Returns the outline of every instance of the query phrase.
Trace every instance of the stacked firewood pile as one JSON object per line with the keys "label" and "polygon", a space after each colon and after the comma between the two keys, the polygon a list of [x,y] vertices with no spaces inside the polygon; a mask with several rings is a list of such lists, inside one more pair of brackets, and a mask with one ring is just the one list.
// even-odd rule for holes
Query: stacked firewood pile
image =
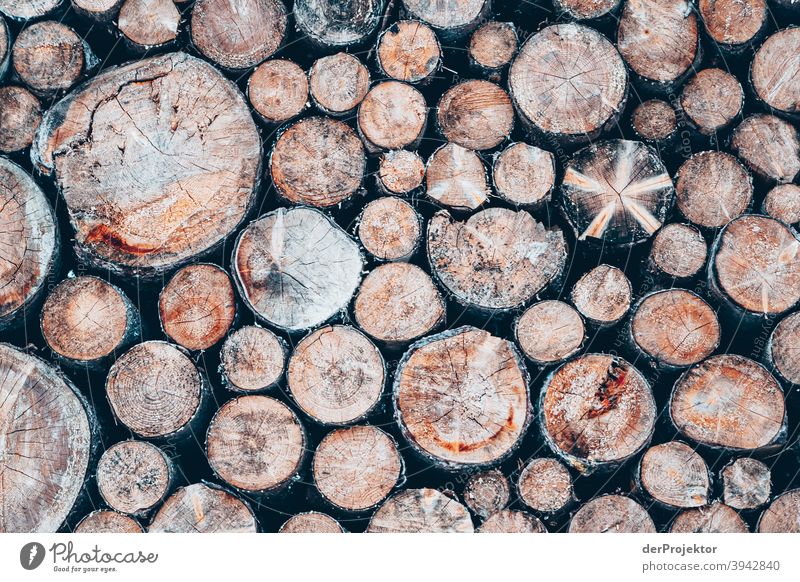
{"label": "stacked firewood pile", "polygon": [[470,0],[0,0],[0,531],[152,531],[763,532],[800,531],[800,310],[800,135],[800,3],[795,0],[548,0],[540,3]]}

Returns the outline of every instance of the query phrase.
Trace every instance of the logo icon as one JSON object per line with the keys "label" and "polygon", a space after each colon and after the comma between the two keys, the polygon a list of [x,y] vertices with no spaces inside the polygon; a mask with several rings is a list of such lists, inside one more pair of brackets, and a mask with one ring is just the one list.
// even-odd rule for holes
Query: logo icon
{"label": "logo icon", "polygon": [[27,570],[33,570],[40,566],[45,557],[45,549],[43,545],[37,542],[30,542],[23,546],[20,552],[20,562],[23,568]]}

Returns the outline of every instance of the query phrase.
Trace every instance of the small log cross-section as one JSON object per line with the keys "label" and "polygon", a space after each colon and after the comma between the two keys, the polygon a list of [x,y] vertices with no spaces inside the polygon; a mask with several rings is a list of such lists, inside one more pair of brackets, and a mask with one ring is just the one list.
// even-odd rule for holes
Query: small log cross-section
{"label": "small log cross-section", "polygon": [[487,310],[506,310],[521,307],[550,285],[562,274],[567,258],[567,246],[563,232],[557,227],[547,228],[527,212],[498,208],[491,208],[473,215],[465,222],[455,221],[447,211],[439,211],[429,220],[427,236],[428,258],[435,275],[461,304]]}
{"label": "small log cross-section", "polygon": [[81,276],[63,280],[49,295],[42,308],[41,319],[42,334],[49,347],[59,356],[70,363],[93,364],[106,357],[121,351],[140,335],[140,324],[138,312],[131,302],[118,288],[103,280],[92,276]]}
{"label": "small log cross-section", "polygon": [[226,335],[235,318],[235,294],[230,278],[226,272],[216,265],[203,263],[198,263],[184,267],[176,273],[162,291],[159,297],[159,318],[164,332],[176,343],[190,350],[204,350],[216,344]]}
{"label": "small log cross-section", "polygon": [[763,211],[767,214],[787,224],[796,225],[800,222],[800,185],[790,184],[779,184],[770,190],[767,194],[763,202]]}
{"label": "small log cross-section", "polygon": [[390,498],[375,512],[370,521],[367,532],[374,533],[472,533],[474,529],[468,510],[463,504],[436,490],[427,488],[425,489],[410,489],[399,492]]}
{"label": "small log cross-section", "polygon": [[0,153],[13,153],[24,149],[30,146],[34,138],[35,133],[41,121],[42,111],[40,102],[32,93],[23,87],[13,86],[0,87]]}
{"label": "small log cross-section", "polygon": [[670,399],[670,416],[674,425],[685,435],[698,443],[713,447],[735,450],[753,450],[768,446],[785,438],[785,411],[784,396],[780,386],[773,376],[761,365],[743,356],[727,354],[712,357],[688,370],[676,383]]}
{"label": "small log cross-section", "polygon": [[425,338],[412,345],[398,366],[393,392],[397,419],[406,438],[422,455],[447,468],[469,465],[489,465],[507,456],[519,443],[531,419],[527,386],[528,376],[523,362],[515,347],[509,341],[496,337],[485,331],[466,326]]}
{"label": "small log cross-section", "polygon": [[739,52],[748,47],[764,28],[767,23],[769,14],[766,0],[699,0],[698,8],[707,32],[717,46],[730,52]]}
{"label": "small log cross-section", "polygon": [[4,18],[0,14],[0,81],[4,78],[9,67],[11,47],[11,38],[8,26]]}
{"label": "small log cross-section", "polygon": [[751,67],[751,80],[756,93],[765,104],[776,112],[800,118],[800,27],[789,27],[770,36],[756,52]]}
{"label": "small log cross-section", "polygon": [[98,510],[92,512],[82,519],[75,528],[73,533],[92,533],[96,534],[115,533],[144,533],[141,525],[133,518],[115,511],[103,510]]}
{"label": "small log cross-section", "polygon": [[454,85],[444,93],[439,101],[437,111],[437,123],[444,137],[451,142],[473,150],[484,150],[493,149],[508,138],[513,128],[514,114],[512,103],[507,93],[496,84],[483,80],[469,80]]}
{"label": "small log cross-section", "polygon": [[599,18],[616,9],[620,4],[622,0],[553,0],[554,7],[558,12],[567,16],[575,20],[587,20]]}
{"label": "small log cross-section", "polygon": [[514,330],[516,338],[524,354],[537,365],[544,366],[559,362],[575,354],[584,344],[586,337],[586,331],[583,318],[572,306],[558,300],[548,300],[534,304],[523,313],[517,321]]}
{"label": "small log cross-section", "polygon": [[256,520],[249,506],[230,493],[220,488],[200,483],[196,483],[179,489],[166,500],[148,528],[149,533],[255,533],[258,528]]}
{"label": "small log cross-section", "polygon": [[[178,29],[181,18],[180,13],[172,0],[125,0],[120,10],[117,22],[119,30],[132,48],[138,52],[143,52],[166,45],[175,41],[178,35]],[[203,2],[198,2],[196,6],[200,6]]]}
{"label": "small log cross-section", "polygon": [[106,383],[106,390],[109,403],[116,418],[136,434],[145,438],[167,437],[177,433],[184,434],[198,415],[202,403],[205,390],[204,380],[194,363],[177,347],[164,341],[148,341],[135,346],[116,360],[109,371]]}
{"label": "small log cross-section", "polygon": [[377,50],[377,61],[380,68],[388,77],[413,84],[428,82],[439,68],[441,60],[441,49],[436,35],[430,27],[418,21],[401,20],[394,24],[382,33],[378,41]]}
{"label": "small log cross-section", "polygon": [[644,453],[638,468],[637,479],[644,492],[655,501],[667,507],[687,508],[705,506],[709,500],[711,485],[711,480],[706,462],[693,448],[679,441],[672,441],[651,447]]}
{"label": "small log cross-section", "polygon": [[445,304],[438,290],[428,274],[419,267],[408,263],[392,263],[380,266],[367,275],[362,284],[354,303],[354,314],[356,322],[368,334],[379,341],[391,344],[400,344],[414,340],[428,333],[443,321],[445,314]]}
{"label": "small log cross-section", "polygon": [[709,228],[720,228],[746,211],[752,201],[753,187],[751,175],[734,156],[726,152],[714,151],[704,151],[693,155],[681,165],[676,176],[676,199],[678,209],[689,221],[699,226]]}
{"label": "small log cross-section", "polygon": [[92,421],[84,402],[75,388],[52,367],[41,360],[6,344],[0,344],[0,377],[5,378],[0,387],[0,440],[3,444],[0,465],[0,532],[54,533],[69,515],[86,481],[92,448]]}
{"label": "small log cross-section", "polygon": [[527,464],[520,474],[517,487],[521,501],[535,511],[545,514],[555,514],[565,509],[574,499],[572,480],[568,469],[561,463],[555,459],[542,457],[533,459]]}
{"label": "small log cross-section", "polygon": [[722,499],[725,504],[738,510],[746,510],[755,509],[764,505],[769,501],[772,489],[772,484],[770,468],[761,461],[747,457],[741,457],[724,467],[720,474],[722,485]]}
{"label": "small log cross-section", "polygon": [[670,533],[748,533],[748,527],[736,511],[723,503],[715,502],[710,505],[686,510],[677,516],[670,527]]}
{"label": "small log cross-section", "polygon": [[580,25],[571,23],[550,26],[533,35],[522,47],[509,72],[509,88],[520,117],[538,131],[565,141],[584,142],[595,138],[606,126],[614,122],[623,109],[627,96],[628,75],[624,62],[615,48],[606,37],[593,29]]}
{"label": "small log cross-section", "polygon": [[441,32],[446,39],[453,40],[468,33],[478,25],[490,9],[491,0],[403,0],[403,5],[410,15],[426,22]]}
{"label": "small log cross-section", "polygon": [[305,72],[294,62],[283,59],[272,59],[258,66],[248,80],[247,95],[253,107],[263,120],[269,124],[277,124],[288,120],[300,114],[306,106],[308,100],[309,86]]}
{"label": "small log cross-section", "polygon": [[400,479],[403,469],[402,459],[393,439],[378,428],[371,426],[356,426],[336,430],[326,435],[317,448],[314,456],[313,467],[313,478],[319,492],[325,499],[336,507],[348,511],[363,511],[373,507],[385,499]]}
{"label": "small log cross-section", "polygon": [[777,374],[789,383],[796,386],[800,384],[800,312],[796,312],[789,315],[779,322],[773,331],[767,345],[767,360]]}
{"label": "small log cross-section", "polygon": [[417,250],[421,237],[421,227],[422,219],[410,203],[399,198],[393,197],[385,197],[375,199],[366,205],[360,217],[358,229],[358,236],[366,250],[377,259],[390,261],[407,259]]}
{"label": "small log cross-section", "polygon": [[655,426],[657,409],[650,386],[640,372],[624,359],[604,354],[586,354],[568,362],[549,375],[541,394],[541,429],[546,441],[556,454],[581,472],[588,473],[596,468],[618,465],[642,450],[650,440]]}
{"label": "small log cross-section", "polygon": [[484,204],[488,199],[491,193],[484,165],[479,155],[475,152],[453,143],[447,143],[436,150],[428,160],[426,171],[426,195],[440,204],[452,207],[458,210],[473,210]]}
{"label": "small log cross-section", "polygon": [[657,143],[666,141],[676,134],[678,125],[676,112],[668,102],[658,99],[652,99],[643,102],[634,109],[631,119],[632,128],[636,135],[644,141]]}
{"label": "small log cross-section", "polygon": [[79,78],[83,72],[85,64],[85,48],[82,40],[74,30],[60,22],[46,21],[32,24],[22,30],[15,40],[12,51],[12,59],[14,70],[19,78],[34,92],[42,96],[50,96],[61,91],[69,89]]}
{"label": "small log cross-section", "polygon": [[528,513],[521,511],[504,509],[489,517],[476,531],[476,533],[546,533],[546,528],[538,518]]}
{"label": "small log cross-section", "polygon": [[517,142],[509,146],[494,158],[492,178],[495,189],[499,196],[512,204],[537,206],[549,201],[556,179],[556,170],[555,159],[552,153],[522,142]]}
{"label": "small log cross-section", "polygon": [[308,208],[281,208],[265,215],[248,226],[238,238],[233,255],[233,273],[240,292],[247,305],[261,319],[285,330],[300,331],[319,325],[347,306],[360,281],[363,261],[357,245],[343,230],[321,212]]}
{"label": "small log cross-section", "polygon": [[737,310],[760,315],[780,314],[790,309],[800,301],[800,239],[793,229],[774,219],[755,215],[745,215],[729,223],[716,239],[709,268],[709,277],[713,290],[733,305]]}
{"label": "small log cross-section", "polygon": [[488,21],[475,31],[471,37],[468,48],[470,60],[482,72],[492,80],[499,80],[502,69],[511,62],[517,51],[519,41],[516,28],[513,23],[507,22]]}
{"label": "small log cross-section", "polygon": [[701,298],[690,291],[675,288],[655,292],[644,297],[634,308],[631,323],[631,339],[635,347],[657,363],[673,367],[686,367],[697,363],[709,356],[720,344],[721,328],[714,310]]}
{"label": "small log cross-section", "polygon": [[0,12],[13,19],[23,21],[34,19],[44,16],[59,6],[63,0],[0,0]]}
{"label": "small log cross-section", "polygon": [[700,57],[700,42],[698,20],[692,2],[688,0],[630,0],[625,2],[617,30],[617,47],[630,68],[647,84],[652,85],[659,89],[668,88],[683,78]]}
{"label": "small log cross-section", "polygon": [[235,391],[248,392],[264,390],[276,384],[283,374],[286,357],[286,348],[281,340],[270,330],[256,326],[246,326],[235,331],[227,337],[220,351],[220,369],[227,387]]}
{"label": "small log cross-section", "polygon": [[106,450],[98,462],[97,471],[97,483],[99,492],[103,499],[111,508],[124,513],[135,515],[144,515],[157,506],[169,493],[174,472],[171,460],[161,449],[145,441],[127,440],[116,444]]}
{"label": "small log cross-section", "polygon": [[215,246],[236,228],[252,205],[260,173],[260,139],[247,105],[235,86],[210,65],[201,60],[181,53],[172,53],[106,70],[47,111],[30,154],[37,169],[49,174],[54,172],[73,225],[79,257],[109,268],[151,275],[161,272]]}
{"label": "small log cross-section", "polygon": [[733,122],[741,113],[744,101],[744,93],[740,83],[733,75],[719,68],[708,68],[700,71],[684,86],[680,99],[681,107],[693,124],[701,134],[710,135],[723,130]]}
{"label": "small log cross-section", "polygon": [[425,165],[418,153],[405,150],[393,150],[380,155],[378,174],[379,185],[385,193],[400,195],[407,194],[417,189],[422,185],[425,174]]}
{"label": "small log cross-section", "polygon": [[625,140],[610,140],[593,144],[577,152],[567,164],[561,190],[564,211],[579,240],[601,241],[613,245],[632,245],[646,241],[661,227],[673,205],[674,191],[672,180],[656,151],[644,143]]}
{"label": "small log cross-section", "polygon": [[72,6],[76,13],[100,22],[106,22],[111,21],[118,12],[124,0],[71,0]]}
{"label": "small log cross-section", "polygon": [[655,524],[645,508],[631,498],[620,495],[605,495],[591,500],[581,507],[572,518],[569,525],[569,533],[656,533]]}
{"label": "small log cross-section", "polygon": [[200,52],[223,67],[230,69],[245,69],[255,66],[276,52],[282,43],[287,30],[287,19],[286,8],[281,0],[239,0],[235,3],[224,0],[196,0],[191,17],[191,27],[192,43]]}
{"label": "small log cross-section", "polygon": [[413,85],[391,80],[378,83],[371,88],[359,106],[357,118],[358,128],[368,150],[373,153],[383,150],[392,150],[408,147],[413,148],[421,139],[426,127],[428,109],[424,96]]}
{"label": "small log cross-section", "polygon": [[330,115],[339,116],[347,114],[354,110],[361,102],[369,91],[370,73],[366,66],[356,57],[347,53],[341,52],[318,59],[312,66],[309,72],[309,87],[312,98],[320,110]]}
{"label": "small log cross-section", "polygon": [[731,141],[731,148],[753,172],[765,179],[782,184],[792,182],[800,172],[800,135],[795,127],[790,123],[775,116],[766,114],[756,114],[747,118],[734,129]]}
{"label": "small log cross-section", "polygon": [[759,533],[800,533],[800,489],[792,489],[775,498],[770,505],[763,513],[759,519],[758,528]]}
{"label": "small log cross-section", "polygon": [[467,482],[463,494],[464,501],[468,508],[479,517],[484,520],[504,509],[510,502],[511,489],[508,479],[498,470],[490,470],[472,475]]}
{"label": "small log cross-section", "polygon": [[708,250],[706,242],[699,230],[692,225],[677,223],[670,223],[661,228],[656,234],[653,240],[648,260],[649,268],[657,274],[662,274],[671,278],[687,279],[695,276],[705,267]]}
{"label": "small log cross-section", "polygon": [[326,50],[346,47],[363,43],[377,29],[386,5],[386,0],[295,0],[293,4],[293,16],[300,33],[312,44]]}
{"label": "small log cross-section", "polygon": [[382,394],[386,377],[385,362],[380,352],[368,338],[352,327],[338,325],[323,327],[313,332],[298,343],[288,363],[287,381],[290,392],[297,405],[308,415],[321,424],[342,425],[362,419],[370,413],[377,404]]}
{"label": "small log cross-section", "polygon": [[358,137],[352,129],[343,122],[326,117],[310,117],[296,122],[283,132],[275,143],[270,160],[270,169],[273,182],[278,192],[290,202],[322,207],[333,206],[352,196],[361,187],[366,163],[364,149]]}
{"label": "small log cross-section", "polygon": [[18,317],[42,292],[48,275],[57,258],[57,245],[56,226],[54,214],[43,192],[33,179],[21,167],[0,156],[0,328],[4,327]]}
{"label": "small log cross-section", "polygon": [[335,519],[323,513],[311,511],[297,514],[288,519],[279,529],[279,533],[343,533],[343,528]]}
{"label": "small log cross-section", "polygon": [[274,398],[258,395],[246,395],[234,399],[226,403],[217,411],[209,426],[206,439],[206,447],[208,462],[214,472],[227,483],[236,488],[250,492],[267,492],[281,487],[296,475],[303,458],[306,442],[304,430],[299,420],[289,407]]}
{"label": "small log cross-section", "polygon": [[615,325],[627,314],[630,308],[632,299],[632,287],[630,281],[621,269],[606,264],[602,264],[583,275],[573,286],[570,297],[578,312],[596,327],[607,327]]}

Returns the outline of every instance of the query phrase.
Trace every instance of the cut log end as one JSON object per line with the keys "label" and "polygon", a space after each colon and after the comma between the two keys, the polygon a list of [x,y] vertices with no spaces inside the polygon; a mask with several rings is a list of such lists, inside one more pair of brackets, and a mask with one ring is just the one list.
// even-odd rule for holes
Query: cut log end
{"label": "cut log end", "polygon": [[429,275],[419,267],[408,263],[393,263],[380,266],[367,275],[363,282],[354,302],[354,314],[356,322],[368,334],[379,341],[391,344],[400,344],[409,342],[425,335],[435,328],[445,319],[445,304],[438,290]]}
{"label": "cut log end", "polygon": [[759,533],[800,533],[800,489],[792,489],[775,498],[770,505],[763,513],[758,524],[758,529]]}
{"label": "cut log end", "polygon": [[769,501],[772,489],[772,485],[770,468],[762,462],[756,459],[745,457],[740,457],[725,467],[721,472],[723,491],[722,499],[725,504],[737,510],[747,510],[759,508]]}
{"label": "cut log end", "polygon": [[427,0],[403,0],[404,7],[410,14],[440,30],[448,37],[453,38],[460,36],[474,28],[488,10],[490,6],[490,0],[454,0],[446,3]]}
{"label": "cut log end", "polygon": [[76,390],[50,365],[7,344],[0,344],[0,376],[6,379],[0,386],[0,439],[3,443],[2,466],[3,478],[0,482],[0,532],[48,533],[57,531],[71,511],[86,481],[92,446],[90,417]]}
{"label": "cut log end", "polygon": [[255,326],[247,326],[234,331],[225,341],[220,352],[220,367],[227,386],[235,391],[248,392],[264,390],[276,384],[282,376],[285,367],[286,349],[280,339],[270,330]]}
{"label": "cut log end", "polygon": [[428,160],[425,173],[426,181],[426,195],[438,203],[458,209],[465,209],[474,210],[484,204],[490,196],[490,190],[484,165],[477,153],[456,144],[447,143],[436,150]]}
{"label": "cut log end", "polygon": [[719,345],[721,334],[721,328],[714,310],[702,299],[692,292],[680,289],[671,289],[653,293],[646,296],[637,304],[632,317],[631,326],[631,334],[634,345],[649,357],[661,364],[676,367],[685,367],[699,362],[709,356]]}
{"label": "cut log end", "polygon": [[716,239],[712,261],[713,271],[713,282],[721,294],[739,308],[751,313],[762,315],[780,314],[790,309],[800,301],[800,240],[794,231],[782,223],[768,217],[753,215],[745,215],[729,223]]}
{"label": "cut log end", "polygon": [[77,14],[79,14],[100,22],[109,22],[116,16],[121,6],[125,0],[71,0],[71,3]]}
{"label": "cut log end", "polygon": [[496,192],[502,198],[515,205],[529,205],[535,207],[549,201],[556,181],[556,170],[555,159],[552,153],[525,143],[514,143],[509,146],[495,158],[493,166],[492,177]]}
{"label": "cut log end", "polygon": [[370,73],[366,66],[356,57],[347,53],[340,52],[333,55],[323,57],[315,61],[309,72],[309,87],[312,98],[321,110],[331,115],[341,116],[350,113],[363,101],[369,89],[370,81]]}
{"label": "cut log end", "polygon": [[143,533],[144,531],[141,525],[133,518],[116,512],[117,511],[99,510],[91,513],[82,519],[73,532],[76,533],[107,534],[110,533],[122,533],[126,534],[135,533]]}
{"label": "cut log end", "polygon": [[216,265],[200,263],[181,268],[164,288],[159,297],[159,317],[165,333],[176,343],[190,350],[204,350],[216,344],[226,335],[235,318],[235,294],[230,278],[226,272]]}
{"label": "cut log end", "polygon": [[585,142],[594,137],[622,111],[627,95],[627,69],[615,47],[601,34],[590,28],[575,24],[562,24],[547,27],[530,38],[522,47],[509,72],[509,85],[512,97],[522,118],[536,129],[559,139]]}
{"label": "cut log end", "polygon": [[567,468],[557,460],[549,458],[538,458],[530,460],[519,476],[518,489],[520,498],[523,503],[535,511],[545,514],[555,514],[565,509],[574,499],[572,479]]}
{"label": "cut log end", "polygon": [[42,17],[53,11],[61,4],[62,0],[27,0],[23,1],[17,0],[0,0],[0,12],[13,19],[21,21],[26,21]]}
{"label": "cut log end", "polygon": [[620,4],[622,0],[553,0],[554,8],[561,13],[575,20],[587,20],[599,18],[606,15],[617,8]]}
{"label": "cut log end", "polygon": [[325,499],[338,508],[350,511],[364,511],[376,505],[385,499],[396,485],[401,476],[403,467],[401,456],[393,439],[379,429],[371,426],[357,426],[350,428],[336,430],[327,435],[318,446],[313,460],[313,478],[318,490]]}
{"label": "cut log end", "polygon": [[756,114],[745,119],[734,131],[730,147],[750,169],[764,179],[781,184],[790,183],[800,172],[800,136],[797,129],[790,123],[772,115]]}
{"label": "cut log end", "polygon": [[287,31],[287,15],[285,6],[281,0],[241,0],[234,5],[226,0],[198,0],[194,6],[191,18],[191,30],[192,42],[199,51],[218,64],[229,69],[245,69],[255,66],[276,52],[282,43]]}
{"label": "cut log end", "polygon": [[358,228],[358,236],[366,250],[377,259],[393,261],[407,259],[415,252],[420,242],[422,219],[410,203],[395,197],[385,197],[376,199],[368,203],[361,215]]}
{"label": "cut log end", "polygon": [[639,104],[633,112],[631,120],[633,130],[642,140],[653,142],[661,142],[667,140],[676,133],[678,125],[675,110],[668,102],[658,99],[652,99]]}
{"label": "cut log end", "polygon": [[257,529],[257,522],[250,508],[238,498],[224,490],[200,483],[196,483],[179,489],[166,500],[154,518],[148,530],[151,533],[255,533]]}
{"label": "cut log end", "polygon": [[509,504],[511,491],[508,479],[497,469],[473,474],[467,482],[463,494],[464,502],[471,511],[484,521],[501,511]]}
{"label": "cut log end", "polygon": [[683,110],[699,132],[705,135],[712,135],[730,125],[741,113],[744,101],[744,93],[738,80],[731,74],[721,69],[715,68],[700,70],[684,87],[680,99],[680,103]]}
{"label": "cut log end", "polygon": [[433,272],[461,304],[486,310],[507,310],[521,307],[553,283],[563,272],[567,256],[567,244],[563,233],[558,227],[547,228],[536,220],[527,212],[496,208],[491,208],[473,215],[464,222],[456,221],[446,211],[440,211],[431,218],[428,225],[427,240],[428,256]]}
{"label": "cut log end", "polygon": [[343,122],[325,117],[312,117],[296,122],[280,135],[274,147],[270,161],[272,180],[279,193],[290,202],[322,207],[333,206],[352,196],[361,186],[366,164],[363,145],[353,130]]}
{"label": "cut log end", "polygon": [[330,50],[362,44],[374,33],[381,21],[387,0],[352,0],[345,2],[334,0],[295,0],[293,7],[293,16],[300,33],[312,44],[324,50]]}
{"label": "cut log end", "polygon": [[371,518],[367,531],[373,533],[446,533],[451,532],[472,533],[474,529],[467,507],[435,489],[410,489],[399,492],[386,501]]}
{"label": "cut log end", "polygon": [[642,489],[655,501],[669,507],[686,508],[702,507],[708,503],[711,490],[711,483],[708,468],[702,457],[689,446],[679,441],[674,441],[650,447],[645,453],[640,463],[638,476]]}
{"label": "cut log end", "polygon": [[631,306],[632,296],[632,287],[630,281],[622,270],[613,266],[603,264],[584,274],[574,285],[570,297],[573,304],[581,315],[597,326],[603,327],[612,326],[621,320],[628,312]]}
{"label": "cut log end", "polygon": [[300,331],[314,327],[326,321],[348,305],[360,281],[363,262],[357,244],[323,213],[309,208],[277,209],[252,223],[241,233],[234,250],[233,271],[243,299],[258,317],[275,326],[290,331]]}
{"label": "cut log end", "polygon": [[612,245],[631,246],[648,240],[665,222],[674,200],[674,189],[672,180],[656,151],[644,143],[625,140],[610,140],[596,143],[577,152],[568,162],[561,187],[562,205],[579,241],[587,241]]}
{"label": "cut log end", "polygon": [[800,61],[797,57],[800,52],[800,28],[794,27],[789,27],[775,33],[766,40],[755,54],[751,67],[751,80],[756,93],[760,100],[773,110],[785,114],[796,116],[800,115]]}
{"label": "cut log end", "polygon": [[674,278],[687,279],[695,276],[702,270],[706,263],[708,249],[704,238],[697,228],[688,224],[670,223],[661,228],[655,235],[649,256],[649,262],[651,270]]}
{"label": "cut log end", "polygon": [[421,340],[412,346],[402,359],[395,377],[394,394],[398,421],[411,444],[424,455],[443,465],[485,465],[502,459],[517,446],[530,420],[530,406],[527,389],[527,374],[515,347],[507,341],[472,327],[463,327]]}
{"label": "cut log end", "polygon": [[724,48],[737,51],[749,45],[757,36],[766,25],[768,13],[766,0],[700,0],[698,7],[707,32],[713,41]]}
{"label": "cut log end", "polygon": [[621,463],[639,452],[650,440],[654,429],[657,411],[651,388],[639,371],[623,359],[603,354],[588,354],[567,362],[555,371],[546,382],[542,397],[542,431],[551,448],[579,471],[589,472],[597,466]]}
{"label": "cut log end", "polygon": [[351,423],[367,416],[377,404],[382,394],[386,373],[383,357],[373,343],[364,334],[351,327],[338,325],[323,327],[313,332],[298,343],[289,361],[287,375],[288,386],[294,400],[305,413],[322,424],[339,425]]}
{"label": "cut log end", "polygon": [[515,328],[515,336],[524,354],[534,362],[540,365],[548,365],[562,361],[578,352],[586,340],[586,331],[583,319],[573,307],[561,301],[550,300],[537,303],[527,309],[517,321]]}
{"label": "cut log end", "polygon": [[419,188],[422,184],[425,174],[425,165],[418,153],[405,150],[393,150],[380,155],[378,177],[381,186],[388,194],[407,194]]}
{"label": "cut log end", "polygon": [[569,525],[569,533],[656,533],[655,524],[645,508],[632,499],[619,495],[606,495],[591,500],[579,509],[572,518]]}
{"label": "cut log end", "polygon": [[304,455],[306,440],[303,428],[299,420],[289,407],[274,398],[257,395],[249,395],[236,398],[226,403],[219,409],[210,423],[206,439],[207,460],[215,473],[227,483],[238,489],[251,492],[264,492],[280,488],[296,475]]}
{"label": "cut log end", "polygon": [[35,92],[43,96],[50,96],[68,89],[75,84],[83,72],[85,64],[85,50],[83,42],[73,29],[59,22],[46,21],[32,24],[21,31],[15,41],[12,51],[13,67],[19,79]]}
{"label": "cut log end", "polygon": [[[137,51],[144,51],[169,44],[176,40],[181,16],[173,0],[125,0],[120,10],[117,22],[119,31]],[[197,5],[209,4],[205,0],[201,0]]]}
{"label": "cut log end", "polygon": [[343,533],[343,529],[339,522],[327,515],[319,512],[305,512],[293,516],[286,521],[279,529],[279,533],[321,533],[325,534],[336,533]]}
{"label": "cut log end", "polygon": [[306,106],[308,100],[309,88],[308,80],[305,73],[298,65],[291,61],[283,59],[274,59],[261,64],[257,67],[248,81],[247,94],[254,109],[267,123],[278,124],[293,118],[300,114]]}
{"label": "cut log end", "polygon": [[117,352],[138,335],[139,321],[134,307],[118,288],[96,277],[81,276],[67,279],[55,287],[43,305],[41,317],[41,327],[44,338],[50,348],[61,357],[78,362],[94,362]]}
{"label": "cut log end", "polygon": [[483,80],[469,80],[454,85],[445,92],[439,101],[437,109],[437,119],[439,127],[444,137],[451,142],[473,150],[486,150],[495,148],[508,138],[513,128],[514,112],[511,100],[506,92],[496,84]]}
{"label": "cut log end", "polygon": [[135,433],[146,438],[166,437],[186,428],[197,414],[201,404],[204,388],[200,373],[193,362],[179,349],[173,345],[162,341],[147,341],[133,347],[119,358],[110,369],[106,383],[107,396],[116,418]]}
{"label": "cut log end", "polygon": [[715,502],[708,506],[686,510],[677,516],[670,527],[670,533],[749,533],[748,527],[736,511],[730,507],[719,502]]}
{"label": "cut log end", "polygon": [[768,359],[774,366],[775,371],[784,379],[794,385],[800,385],[800,313],[792,313],[780,321],[772,332],[768,344]]}
{"label": "cut log end", "polygon": [[128,440],[113,445],[104,452],[98,463],[96,476],[98,489],[103,499],[111,508],[123,513],[142,516],[157,506],[168,494],[172,479],[172,463],[165,453],[156,446],[142,441]]}
{"label": "cut log end", "polygon": [[763,203],[763,210],[769,215],[787,224],[796,225],[800,222],[800,186],[793,184],[781,184],[771,189],[767,194]]}
{"label": "cut log end", "polygon": [[514,57],[517,51],[519,42],[517,32],[513,23],[505,22],[489,21],[478,28],[472,35],[468,48],[470,58],[480,68],[489,72],[496,72],[508,65]]}
{"label": "cut log end", "polygon": [[523,533],[546,533],[546,528],[538,518],[532,515],[522,511],[512,510],[502,510],[489,517],[476,531],[478,533],[502,533],[506,534]]}
{"label": "cut log end", "polygon": [[[35,133],[42,119],[42,111],[40,102],[32,93],[23,87],[13,86],[0,87],[0,153],[13,153],[24,149],[30,146],[34,138]],[[3,57],[0,53],[0,63]],[[3,34],[0,30],[0,39]]]}
{"label": "cut log end", "polygon": [[390,78],[410,83],[423,83],[429,81],[438,70],[441,62],[441,49],[436,35],[430,27],[419,21],[405,20],[400,20],[383,32],[378,40],[377,51],[377,59],[380,69]]}
{"label": "cut log end", "polygon": [[783,433],[785,408],[783,392],[774,377],[762,366],[753,361],[739,355],[719,355],[710,358],[690,369],[676,383],[670,400],[670,417],[679,431],[696,442],[712,447],[740,450],[752,450],[767,446],[780,439]]}
{"label": "cut log end", "polygon": [[359,105],[357,120],[359,130],[369,150],[375,152],[382,150],[392,150],[415,146],[421,138],[426,126],[428,109],[424,96],[413,86],[397,81],[384,81],[373,86]]}

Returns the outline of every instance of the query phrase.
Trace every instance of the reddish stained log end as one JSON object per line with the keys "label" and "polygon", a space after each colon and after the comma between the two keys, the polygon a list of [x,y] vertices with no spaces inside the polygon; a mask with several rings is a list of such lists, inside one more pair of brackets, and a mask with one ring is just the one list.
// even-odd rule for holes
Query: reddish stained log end
{"label": "reddish stained log end", "polygon": [[434,31],[422,22],[410,20],[400,20],[385,30],[378,39],[377,50],[377,61],[380,68],[388,77],[413,84],[429,82],[433,75],[438,71],[441,61],[441,47]]}

